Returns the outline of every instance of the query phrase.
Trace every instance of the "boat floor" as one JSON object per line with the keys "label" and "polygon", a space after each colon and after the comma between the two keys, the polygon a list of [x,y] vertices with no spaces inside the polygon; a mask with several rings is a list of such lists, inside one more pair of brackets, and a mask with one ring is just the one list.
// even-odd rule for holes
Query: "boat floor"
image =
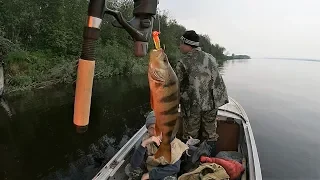
{"label": "boat floor", "polygon": [[[127,158],[118,170],[114,175],[109,177],[108,179],[111,180],[126,180],[130,178],[125,174],[125,168],[129,162],[130,160],[130,158]],[[247,175],[246,170],[242,175],[242,176],[237,179],[240,180],[245,180],[247,179],[246,177],[246,173]],[[245,158],[243,158],[242,163],[243,166],[246,167],[246,162]]]}

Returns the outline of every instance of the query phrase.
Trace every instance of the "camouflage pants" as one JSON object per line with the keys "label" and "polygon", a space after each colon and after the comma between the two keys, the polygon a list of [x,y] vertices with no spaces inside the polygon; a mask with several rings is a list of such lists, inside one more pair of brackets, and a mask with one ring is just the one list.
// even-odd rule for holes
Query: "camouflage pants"
{"label": "camouflage pants", "polygon": [[200,127],[202,131],[202,137],[201,139],[206,140],[217,141],[218,137],[219,137],[217,133],[216,134],[217,124],[216,118],[218,109],[212,109],[214,110],[207,111],[203,111],[189,110],[189,112],[183,113],[183,140],[187,140],[190,135],[193,139],[194,138],[200,139],[199,137]]}

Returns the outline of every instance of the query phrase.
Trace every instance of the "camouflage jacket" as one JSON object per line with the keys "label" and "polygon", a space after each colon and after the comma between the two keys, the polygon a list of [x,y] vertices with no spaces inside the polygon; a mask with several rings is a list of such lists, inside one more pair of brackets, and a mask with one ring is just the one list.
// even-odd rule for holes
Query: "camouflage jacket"
{"label": "camouflage jacket", "polygon": [[218,70],[218,67],[215,59],[212,55],[201,50],[201,48],[195,48],[190,52],[184,55],[182,59],[178,60],[176,69],[176,73],[180,83],[181,104],[184,110],[189,109],[192,107],[197,109],[201,111],[206,111],[210,110],[215,109],[227,103],[228,103],[228,99],[227,90],[224,82]]}

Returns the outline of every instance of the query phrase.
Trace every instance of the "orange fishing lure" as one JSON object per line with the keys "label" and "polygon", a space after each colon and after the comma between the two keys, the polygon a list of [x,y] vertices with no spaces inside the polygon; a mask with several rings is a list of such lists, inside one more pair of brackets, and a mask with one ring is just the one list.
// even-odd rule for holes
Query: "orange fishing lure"
{"label": "orange fishing lure", "polygon": [[159,34],[161,33],[157,31],[153,31],[152,33],[153,37],[154,45],[155,43],[155,47],[158,51],[161,47],[160,44]]}

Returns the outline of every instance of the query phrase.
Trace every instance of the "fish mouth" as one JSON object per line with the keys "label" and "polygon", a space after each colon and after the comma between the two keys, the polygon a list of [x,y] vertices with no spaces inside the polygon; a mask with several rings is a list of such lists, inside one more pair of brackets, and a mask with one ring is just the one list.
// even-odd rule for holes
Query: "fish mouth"
{"label": "fish mouth", "polygon": [[155,69],[151,68],[149,68],[149,73],[152,79],[159,83],[163,83],[165,80],[163,76],[161,75],[160,70]]}

